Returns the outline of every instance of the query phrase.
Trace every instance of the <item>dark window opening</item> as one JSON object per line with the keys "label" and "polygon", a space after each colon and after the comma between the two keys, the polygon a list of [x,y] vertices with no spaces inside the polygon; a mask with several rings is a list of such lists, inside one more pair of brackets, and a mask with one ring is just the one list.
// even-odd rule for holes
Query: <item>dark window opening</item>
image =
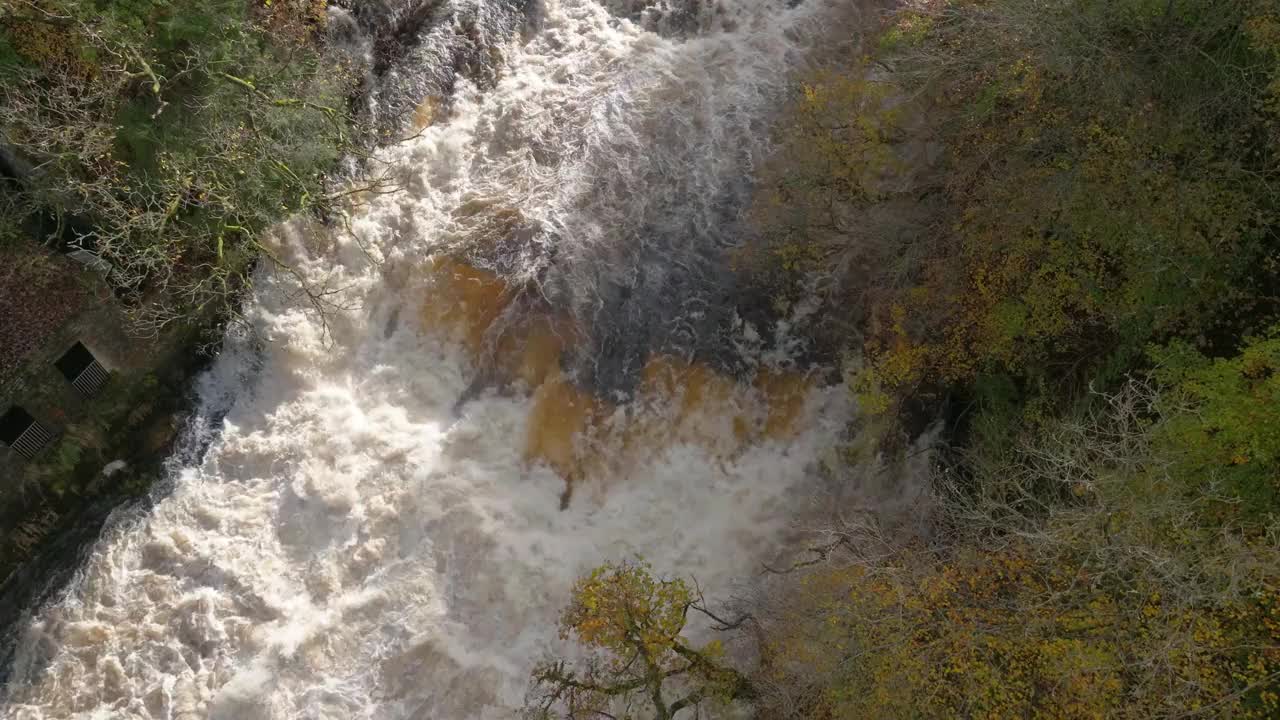
{"label": "dark window opening", "polygon": [[34,418],[21,407],[13,406],[0,418],[0,442],[12,446],[21,434],[26,431],[29,426],[35,422]]}
{"label": "dark window opening", "polygon": [[63,356],[56,361],[55,365],[62,375],[85,397],[90,397],[98,392],[107,379],[108,375],[106,371],[82,343],[76,342]]}
{"label": "dark window opening", "polygon": [[54,364],[68,381],[73,381],[83,370],[96,361],[94,357],[82,343],[77,342]]}
{"label": "dark window opening", "polygon": [[32,458],[55,437],[54,433],[39,423],[21,407],[13,406],[0,417],[0,441],[9,446],[20,455],[28,459]]}

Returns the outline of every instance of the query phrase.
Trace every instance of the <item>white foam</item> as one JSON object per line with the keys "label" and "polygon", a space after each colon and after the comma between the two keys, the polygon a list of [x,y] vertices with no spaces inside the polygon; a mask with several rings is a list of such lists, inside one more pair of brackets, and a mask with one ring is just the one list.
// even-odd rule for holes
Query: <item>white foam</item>
{"label": "white foam", "polygon": [[764,123],[802,50],[806,31],[830,9],[814,2],[792,9],[765,0],[722,3],[734,21],[691,39],[660,37],[588,0],[546,0],[540,30],[523,46],[511,46],[499,86],[485,93],[462,83],[449,118],[384,157],[407,181],[406,193],[378,197],[352,228],[378,266],[348,237],[336,237],[336,254],[309,256],[306,225],[282,229],[282,246],[304,272],[346,288],[341,311],[325,329],[280,279],[263,272],[248,312],[269,342],[258,356],[245,346],[226,352],[204,382],[211,418],[230,402],[220,433],[200,464],[183,471],[170,492],[145,516],[117,526],[102,540],[67,597],[37,612],[26,629],[9,687],[5,718],[207,718],[245,720],[389,718],[510,718],[522,697],[531,663],[559,645],[553,624],[576,575],[605,560],[644,556],[661,572],[696,577],[707,588],[723,588],[751,575],[777,543],[810,466],[839,430],[847,409],[839,388],[812,392],[796,439],[758,444],[726,461],[693,444],[679,445],[577,492],[567,511],[557,508],[563,481],[545,466],[526,467],[521,448],[531,403],[525,394],[484,394],[453,412],[472,375],[465,352],[417,325],[428,255],[465,237],[451,211],[470,198],[489,196],[557,229],[558,266],[584,299],[603,276],[636,271],[619,228],[668,219],[672,228],[692,228],[687,242],[718,242],[716,200],[765,148]]}

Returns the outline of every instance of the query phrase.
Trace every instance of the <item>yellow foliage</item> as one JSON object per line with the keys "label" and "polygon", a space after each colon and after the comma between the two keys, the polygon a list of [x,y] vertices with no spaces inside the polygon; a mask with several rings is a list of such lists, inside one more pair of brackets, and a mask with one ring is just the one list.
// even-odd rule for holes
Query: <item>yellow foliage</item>
{"label": "yellow foliage", "polygon": [[573,592],[573,601],[563,612],[560,631],[564,637],[575,636],[586,645],[599,647],[618,653],[620,663],[630,659],[632,646],[642,646],[650,656],[671,662],[677,658],[668,657],[685,624],[685,615],[692,596],[686,584],[679,580],[666,581],[654,579],[645,565],[603,565],[576,583]]}
{"label": "yellow foliage", "polygon": [[793,138],[803,156],[794,160],[808,165],[823,176],[821,182],[848,198],[873,199],[882,196],[881,177],[899,167],[889,143],[897,131],[899,112],[890,102],[891,86],[872,79],[868,66],[862,65],[846,73],[820,72],[801,85],[801,97],[794,117]]}
{"label": "yellow foliage", "polygon": [[[571,601],[560,618],[561,637],[578,639],[589,653],[572,668],[566,661],[549,660],[534,667],[532,691],[526,703],[526,717],[542,719],[556,717],[575,720],[602,717],[650,717],[671,719],[689,714],[702,717],[706,706],[722,704],[752,694],[747,679],[723,661],[725,650],[717,639],[700,648],[689,644],[682,634],[690,611],[706,610],[684,581],[655,578],[646,564],[608,563],[579,579],[574,587]],[[614,715],[604,711],[626,706],[627,715]]]}
{"label": "yellow foliage", "polygon": [[17,53],[34,64],[55,69],[71,78],[83,81],[91,80],[97,73],[92,46],[76,35],[71,26],[37,20],[19,20],[6,22],[0,18],[0,28]]}
{"label": "yellow foliage", "polygon": [[807,576],[787,619],[774,630],[766,664],[775,681],[788,683],[796,672],[822,684],[812,718],[1139,718],[1162,717],[1193,707],[1220,707],[1216,716],[1263,718],[1275,712],[1280,662],[1278,593],[1270,586],[1252,599],[1224,606],[1201,606],[1164,602],[1158,592],[1150,593],[1139,614],[1131,614],[1128,588],[1100,588],[1066,557],[1048,558],[1033,556],[1029,547],[1015,544],[998,550],[954,552],[941,558],[921,549],[901,552],[890,565],[829,568]]}

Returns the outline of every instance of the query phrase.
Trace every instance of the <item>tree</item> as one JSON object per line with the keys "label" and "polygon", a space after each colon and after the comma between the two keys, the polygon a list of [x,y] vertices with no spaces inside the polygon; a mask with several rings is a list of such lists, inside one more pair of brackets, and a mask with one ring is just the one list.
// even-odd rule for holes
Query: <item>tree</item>
{"label": "tree", "polygon": [[1280,508],[1280,325],[1257,337],[1245,337],[1240,353],[1232,357],[1210,359],[1185,342],[1176,342],[1151,352],[1160,363],[1155,375],[1171,388],[1165,401],[1171,421],[1163,428],[1161,440],[1176,463],[1177,474],[1193,485],[1211,483],[1219,485],[1226,500],[1212,512],[1221,518],[1257,522]]}
{"label": "tree", "polygon": [[1273,339],[1256,338],[1234,359],[1210,361],[1184,347],[1169,349],[1159,378],[1134,378],[1118,393],[1098,393],[1074,413],[1011,429],[1003,446],[985,440],[944,456],[930,481],[931,537],[893,536],[872,525],[837,527],[809,558],[778,572],[793,579],[753,609],[763,638],[760,667],[752,676],[757,714],[769,718],[1101,718],[1275,718],[1280,709],[1280,558],[1274,515],[1262,517],[1261,479],[1275,477],[1277,406],[1270,373],[1280,357]]}
{"label": "tree", "polygon": [[[1055,402],[1084,392],[1091,379],[1114,388],[1127,370],[1141,369],[1145,345],[1181,338],[1216,356],[1277,312],[1277,195],[1280,95],[1280,5],[1273,0],[995,0],[940,0],[910,4],[892,17],[874,45],[861,46],[843,69],[818,72],[802,85],[779,134],[776,178],[764,177],[759,277],[775,285],[823,294],[844,329],[853,383],[864,408],[900,417],[949,399],[983,408],[982,381],[1005,377],[1027,398]],[[832,322],[822,341],[839,340],[840,326]]]}
{"label": "tree", "polygon": [[672,720],[689,712],[698,713],[704,705],[750,698],[753,690],[744,676],[725,663],[723,645],[716,639],[698,648],[682,635],[692,609],[710,618],[718,630],[736,629],[749,619],[743,616],[726,622],[707,609],[700,592],[693,592],[683,580],[654,579],[647,564],[604,564],[576,582],[571,602],[560,618],[560,634],[565,640],[574,637],[591,652],[575,666],[559,658],[542,662],[532,672],[532,685],[526,703],[526,716],[535,720],[554,718],[585,720],[593,718]]}
{"label": "tree", "polygon": [[[756,716],[770,718],[1280,718],[1280,331],[1273,329],[1280,310],[1280,194],[1280,3],[1275,0],[930,0],[904,4],[871,45],[800,87],[777,146],[780,180],[760,183],[768,200],[760,233],[764,281],[786,276],[809,299],[815,287],[847,334],[816,333],[822,342],[847,346],[845,370],[863,411],[851,433],[863,449],[881,434],[912,432],[920,418],[947,420],[921,500],[930,517],[920,535],[833,529],[800,560],[776,572],[780,587],[755,605],[760,661],[752,673]],[[866,483],[851,466],[847,484]]]}
{"label": "tree", "polygon": [[[326,177],[342,156],[363,153],[368,140],[347,108],[359,76],[350,58],[323,43],[323,4],[282,3],[269,10],[239,0],[94,2],[86,0],[0,0],[0,129],[6,146],[30,166],[4,209],[13,220],[52,218],[41,241],[82,247],[110,263],[109,280],[127,301],[139,331],[150,335],[170,324],[215,314],[234,316],[256,261],[262,257],[294,279],[311,306],[323,314],[335,291],[310,283],[268,246],[269,229],[295,212],[337,217],[355,191],[336,191]],[[390,183],[374,180],[367,189],[382,192]]]}

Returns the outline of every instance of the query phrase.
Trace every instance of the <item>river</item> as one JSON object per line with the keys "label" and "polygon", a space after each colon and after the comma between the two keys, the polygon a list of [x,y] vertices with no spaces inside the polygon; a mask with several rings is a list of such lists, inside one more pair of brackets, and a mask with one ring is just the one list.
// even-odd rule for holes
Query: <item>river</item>
{"label": "river", "polygon": [[[112,521],[64,592],[30,611],[20,627],[0,716],[16,719],[318,720],[511,718],[517,715],[532,664],[547,653],[567,651],[554,626],[575,577],[604,561],[642,557],[661,573],[695,578],[717,598],[750,584],[763,562],[784,551],[789,530],[809,506],[820,460],[844,430],[850,411],[847,393],[827,372],[807,366],[799,326],[812,307],[762,312],[733,271],[733,255],[745,241],[752,172],[769,151],[769,129],[814,46],[850,20],[848,2],[745,0],[547,0],[517,7],[503,0],[453,0],[456,18],[429,27],[390,78],[389,98],[440,92],[420,135],[381,150],[377,162],[403,187],[397,192],[366,196],[347,227],[296,221],[277,232],[278,251],[314,284],[334,290],[323,318],[299,296],[287,274],[261,270],[247,311],[256,339],[232,338],[200,383],[207,450],[180,466],[152,504]],[[463,33],[489,64],[487,74],[447,72],[462,17],[480,18]]]}

